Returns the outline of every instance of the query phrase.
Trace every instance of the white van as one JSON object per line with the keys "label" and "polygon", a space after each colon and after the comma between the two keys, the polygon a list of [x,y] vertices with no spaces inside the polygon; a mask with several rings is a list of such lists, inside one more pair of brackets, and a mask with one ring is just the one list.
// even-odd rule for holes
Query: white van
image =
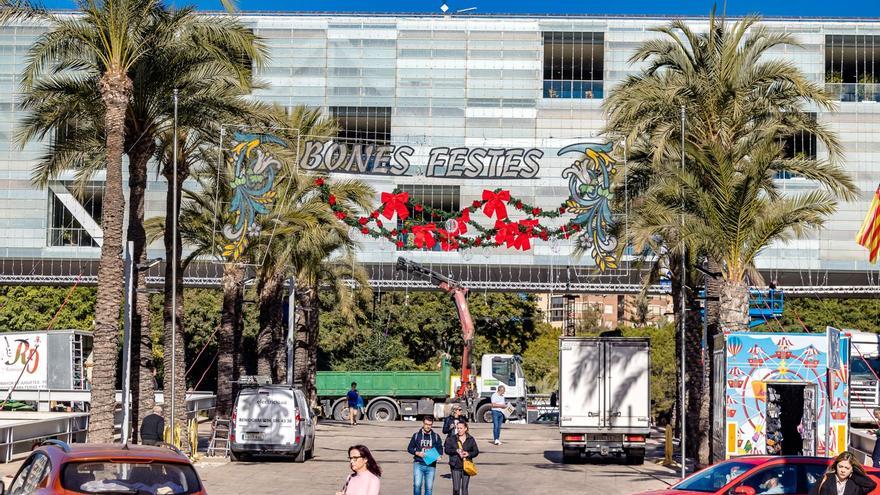
{"label": "white van", "polygon": [[230,455],[233,461],[250,454],[283,455],[294,456],[296,462],[303,462],[314,454],[315,421],[308,407],[306,398],[301,390],[287,385],[260,385],[241,389],[236,398],[231,420],[230,443]]}

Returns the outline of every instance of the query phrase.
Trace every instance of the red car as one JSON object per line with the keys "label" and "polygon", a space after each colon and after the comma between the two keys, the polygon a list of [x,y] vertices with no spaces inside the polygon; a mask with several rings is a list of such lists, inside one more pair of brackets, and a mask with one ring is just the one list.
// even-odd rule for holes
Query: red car
{"label": "red car", "polygon": [[[721,462],[695,473],[676,484],[666,489],[644,492],[638,495],[770,495],[774,494],[793,495],[807,495],[815,483],[817,484],[833,460],[828,458],[789,456],[743,456]],[[870,494],[880,495],[880,470],[866,466],[867,473],[879,486]]]}
{"label": "red car", "polygon": [[164,447],[133,445],[123,448],[117,444],[77,444],[69,445],[59,440],[49,440],[34,450],[20,468],[7,490],[0,481],[0,495],[53,494],[86,494],[99,493],[128,494],[207,495],[189,459],[178,450]]}

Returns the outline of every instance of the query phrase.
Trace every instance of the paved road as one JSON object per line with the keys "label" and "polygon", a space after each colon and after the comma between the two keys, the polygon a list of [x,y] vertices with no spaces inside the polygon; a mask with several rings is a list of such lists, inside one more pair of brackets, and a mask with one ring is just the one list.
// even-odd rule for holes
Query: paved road
{"label": "paved road", "polygon": [[[331,422],[318,425],[315,458],[302,465],[277,459],[232,463],[214,459],[204,459],[196,465],[210,495],[255,494],[298,494],[331,495],[341,488],[348,473],[347,446],[363,443],[371,448],[384,472],[382,479],[382,494],[394,495],[411,493],[412,468],[411,458],[405,451],[410,435],[420,426],[414,422],[398,422],[387,424],[362,424],[356,427]],[[491,445],[491,425],[472,425],[472,431],[482,451],[477,460],[479,475],[471,480],[470,491],[473,495],[500,493],[519,495],[552,493],[556,495],[593,493],[606,495],[629,494],[645,490],[663,488],[676,478],[672,470],[659,466],[651,458],[642,466],[626,466],[614,460],[573,465],[562,464],[557,427],[538,425],[506,425],[502,434],[503,446]],[[452,493],[447,464],[441,461],[434,493],[445,495]],[[652,453],[660,453],[659,446],[654,439]]]}

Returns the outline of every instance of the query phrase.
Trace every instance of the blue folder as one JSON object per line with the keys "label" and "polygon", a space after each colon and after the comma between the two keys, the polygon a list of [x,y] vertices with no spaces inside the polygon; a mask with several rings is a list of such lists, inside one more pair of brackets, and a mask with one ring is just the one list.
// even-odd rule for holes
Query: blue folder
{"label": "blue folder", "polygon": [[430,465],[435,463],[440,457],[440,455],[436,449],[431,448],[425,452],[423,459],[426,465]]}

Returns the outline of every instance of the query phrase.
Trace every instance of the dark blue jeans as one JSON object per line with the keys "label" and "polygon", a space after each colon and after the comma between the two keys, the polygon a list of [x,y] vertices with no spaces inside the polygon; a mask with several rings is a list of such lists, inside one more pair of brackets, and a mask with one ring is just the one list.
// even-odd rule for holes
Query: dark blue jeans
{"label": "dark blue jeans", "polygon": [[875,445],[871,455],[873,464],[873,467],[880,467],[880,438],[876,438]]}
{"label": "dark blue jeans", "polygon": [[500,435],[501,427],[503,420],[503,413],[498,410],[492,410],[493,432],[493,440],[500,440]]}

